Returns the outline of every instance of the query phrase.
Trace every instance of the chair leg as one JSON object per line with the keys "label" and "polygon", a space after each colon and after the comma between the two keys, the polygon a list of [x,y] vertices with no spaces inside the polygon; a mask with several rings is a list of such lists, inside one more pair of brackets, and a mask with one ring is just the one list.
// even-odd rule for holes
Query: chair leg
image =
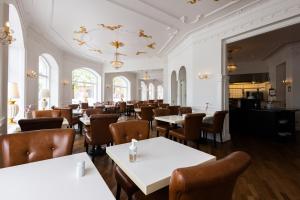
{"label": "chair leg", "polygon": [[118,182],[117,184],[117,189],[116,196],[116,200],[120,200],[121,188],[120,184]]}
{"label": "chair leg", "polygon": [[213,134],[214,140],[214,147],[216,147],[216,133]]}
{"label": "chair leg", "polygon": [[86,144],[85,143],[86,153],[88,153],[89,147],[89,146],[90,145]]}
{"label": "chair leg", "polygon": [[157,137],[159,137],[159,132],[157,130]]}
{"label": "chair leg", "polygon": [[221,132],[220,134],[220,139],[221,143],[223,143],[222,134]]}
{"label": "chair leg", "polygon": [[92,161],[94,164],[95,158],[95,145],[93,145],[92,148],[92,153],[91,151],[92,155]]}

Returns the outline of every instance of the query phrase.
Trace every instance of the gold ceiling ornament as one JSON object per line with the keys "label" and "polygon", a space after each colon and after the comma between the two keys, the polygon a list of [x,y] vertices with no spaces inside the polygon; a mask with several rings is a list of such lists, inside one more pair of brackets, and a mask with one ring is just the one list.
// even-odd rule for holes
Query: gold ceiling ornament
{"label": "gold ceiling ornament", "polygon": [[152,49],[156,49],[155,48],[156,43],[154,42],[149,44],[148,43],[147,47]]}
{"label": "gold ceiling ornament", "polygon": [[121,25],[112,25],[98,24],[98,26],[99,26],[106,29],[113,31],[121,28],[123,26]]}
{"label": "gold ceiling ornament", "polygon": [[142,51],[138,51],[137,50],[136,55],[146,54],[147,52]]}
{"label": "gold ceiling ornament", "polygon": [[[188,4],[195,4],[199,2],[201,0],[186,0]],[[218,1],[220,0],[213,0],[217,2]]]}
{"label": "gold ceiling ornament", "polygon": [[139,32],[139,37],[147,38],[148,39],[152,39],[152,36],[150,35],[145,34],[145,31],[141,29]]}
{"label": "gold ceiling ornament", "polygon": [[13,36],[14,31],[10,28],[10,26],[9,21],[8,23],[7,21],[3,27],[0,27],[0,44],[3,45],[9,45],[16,40]]}
{"label": "gold ceiling ornament", "polygon": [[92,51],[97,53],[102,54],[102,51],[99,49],[89,49],[89,51]]}
{"label": "gold ceiling ornament", "polygon": [[80,26],[79,30],[78,31],[74,31],[74,33],[79,34],[87,34],[88,32],[86,27],[84,26]]}
{"label": "gold ceiling ornament", "polygon": [[74,38],[72,39],[77,42],[78,42],[78,45],[81,46],[85,45],[86,43],[86,42],[80,39]]}
{"label": "gold ceiling ornament", "polygon": [[125,46],[125,44],[124,43],[117,40],[110,43],[113,47],[114,47],[118,49],[119,48]]}

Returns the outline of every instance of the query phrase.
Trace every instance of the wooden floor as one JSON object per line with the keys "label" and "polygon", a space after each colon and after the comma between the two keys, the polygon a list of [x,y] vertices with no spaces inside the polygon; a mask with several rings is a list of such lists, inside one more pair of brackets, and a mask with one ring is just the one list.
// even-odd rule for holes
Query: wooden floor
{"label": "wooden floor", "polygon": [[[217,148],[213,147],[212,143],[200,145],[200,150],[216,156],[218,159],[223,157],[234,151],[241,150],[249,153],[252,157],[252,163],[250,167],[239,179],[235,188],[234,195],[234,199],[239,200],[250,200],[254,199],[269,200],[300,200],[300,140],[299,142],[300,133],[298,133],[299,136],[297,141],[286,141],[270,140],[266,138],[254,137],[246,136],[242,137],[237,135],[233,137],[231,141],[223,144],[218,144]],[[107,155],[103,155],[95,158],[95,164],[100,173],[113,193],[115,194],[116,190],[116,184],[112,169],[113,163]],[[74,148],[74,153],[80,152],[84,152],[83,140],[83,136],[77,135]],[[128,199],[122,191],[121,199]],[[153,130],[152,137],[155,135]]]}

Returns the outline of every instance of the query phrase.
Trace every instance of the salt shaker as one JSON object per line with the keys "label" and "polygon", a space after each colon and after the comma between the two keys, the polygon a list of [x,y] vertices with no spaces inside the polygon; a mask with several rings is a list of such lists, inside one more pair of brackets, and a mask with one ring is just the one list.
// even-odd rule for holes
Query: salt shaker
{"label": "salt shaker", "polygon": [[79,161],[81,162],[77,162],[76,167],[76,175],[79,179],[79,177],[83,177],[85,174],[85,161]]}

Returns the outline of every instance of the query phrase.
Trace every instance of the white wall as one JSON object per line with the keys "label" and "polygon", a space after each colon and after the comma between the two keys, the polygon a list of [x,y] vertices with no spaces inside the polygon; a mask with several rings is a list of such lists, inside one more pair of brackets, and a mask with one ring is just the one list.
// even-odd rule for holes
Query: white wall
{"label": "white wall", "polygon": [[[210,105],[210,111],[224,109],[228,108],[228,103],[225,97],[227,93],[222,91],[227,91],[225,84],[227,81],[225,66],[226,62],[225,48],[224,43],[228,43],[249,37],[260,33],[269,31],[300,22],[300,8],[300,1],[288,0],[284,1],[278,0],[271,0],[273,1],[264,2],[259,6],[252,8],[248,8],[235,13],[230,17],[225,17],[219,22],[212,23],[209,25],[202,27],[203,29],[186,36],[186,39],[167,55],[168,59],[168,82],[170,83],[171,72],[175,69],[178,73],[180,66],[185,66],[187,71],[187,105],[191,105],[196,109],[202,109],[207,101]],[[210,74],[209,80],[199,80],[196,75],[200,72],[205,72]],[[230,138],[228,127],[228,123],[225,124],[224,136],[225,140]],[[170,89],[168,97],[170,100]]]}

